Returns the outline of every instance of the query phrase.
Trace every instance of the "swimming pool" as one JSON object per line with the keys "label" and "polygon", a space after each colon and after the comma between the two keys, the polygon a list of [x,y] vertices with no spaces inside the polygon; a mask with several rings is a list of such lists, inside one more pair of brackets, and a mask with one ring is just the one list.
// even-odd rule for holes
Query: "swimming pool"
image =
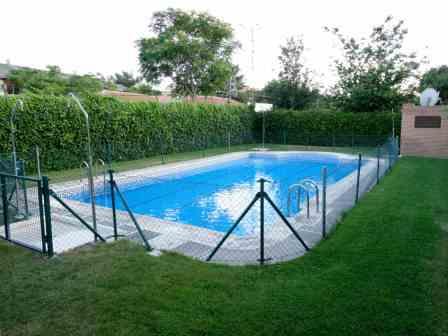
{"label": "swimming pool", "polygon": [[[328,184],[334,183],[349,175],[356,169],[357,160],[352,157],[330,153],[292,152],[278,153],[268,152],[264,153],[250,153],[246,156],[206,165],[201,167],[185,168],[152,176],[127,183],[118,183],[133,213],[149,216],[172,222],[191,225],[219,232],[226,232],[250,202],[259,189],[258,179],[262,177],[273,182],[266,185],[266,191],[281,210],[286,211],[289,186],[305,178],[309,178],[321,183],[321,171],[324,166],[328,168]],[[234,233],[241,236],[256,233],[258,229],[259,209],[255,205]],[[101,193],[96,196],[96,204],[105,207],[111,207],[110,194]],[[86,203],[91,202],[88,192],[82,192],[69,197],[74,200]],[[273,210],[269,206],[266,210],[267,228],[269,230],[270,220],[274,218]],[[117,209],[125,210],[123,204],[117,199]]]}

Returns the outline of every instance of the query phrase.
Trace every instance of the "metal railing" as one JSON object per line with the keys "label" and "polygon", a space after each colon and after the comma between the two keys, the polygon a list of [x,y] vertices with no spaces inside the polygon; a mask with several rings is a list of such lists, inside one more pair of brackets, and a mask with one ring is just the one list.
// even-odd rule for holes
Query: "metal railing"
{"label": "metal railing", "polygon": [[314,181],[310,179],[303,179],[299,183],[291,185],[288,189],[287,214],[289,217],[291,214],[291,207],[292,197],[295,192],[297,199],[297,210],[299,211],[301,208],[301,197],[302,193],[305,193],[306,198],[307,214],[307,218],[311,217],[310,216],[310,198],[313,191],[316,198],[316,212],[319,212],[319,203],[320,199],[319,194],[319,188],[318,184]]}

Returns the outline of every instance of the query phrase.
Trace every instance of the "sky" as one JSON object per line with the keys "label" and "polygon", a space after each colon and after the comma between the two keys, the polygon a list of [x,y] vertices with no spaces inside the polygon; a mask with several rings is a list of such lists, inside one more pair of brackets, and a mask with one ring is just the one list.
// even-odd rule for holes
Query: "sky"
{"label": "sky", "polygon": [[[16,0],[2,2],[0,9],[0,63],[8,61],[12,64],[44,69],[48,65],[59,65],[64,72],[81,74],[98,72],[108,76],[125,70],[138,75],[138,65],[136,41],[149,35],[148,25],[153,12],[171,7],[187,10],[205,11],[231,24],[235,31],[235,38],[242,43],[242,47],[234,56],[234,62],[240,66],[248,84],[253,87],[262,88],[268,81],[277,78],[279,69],[278,58],[280,47],[289,36],[301,36],[305,44],[305,62],[315,75],[315,79],[325,87],[331,86],[337,80],[331,65],[340,52],[334,37],[324,31],[325,26],[340,28],[345,34],[356,37],[367,36],[374,26],[383,22],[387,15],[404,20],[409,32],[405,46],[407,50],[417,51],[419,56],[426,56],[429,62],[425,68],[448,64],[448,46],[446,34],[446,14],[448,10],[448,1],[438,0],[419,1],[391,0],[358,1],[353,0],[273,1],[156,0],[130,0],[126,1],[106,0]],[[255,27],[254,44],[250,43],[250,27]],[[250,66],[252,47],[254,51],[254,67]]]}

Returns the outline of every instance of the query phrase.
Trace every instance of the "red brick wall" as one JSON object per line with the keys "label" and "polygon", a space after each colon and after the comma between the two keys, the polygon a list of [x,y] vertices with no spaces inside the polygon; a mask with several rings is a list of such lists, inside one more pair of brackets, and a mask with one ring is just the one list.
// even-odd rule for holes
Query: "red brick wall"
{"label": "red brick wall", "polygon": [[[401,155],[424,156],[431,157],[448,158],[448,106],[425,107],[410,105],[404,105],[402,109],[401,142]],[[415,128],[415,116],[441,116],[442,121],[441,128]]]}

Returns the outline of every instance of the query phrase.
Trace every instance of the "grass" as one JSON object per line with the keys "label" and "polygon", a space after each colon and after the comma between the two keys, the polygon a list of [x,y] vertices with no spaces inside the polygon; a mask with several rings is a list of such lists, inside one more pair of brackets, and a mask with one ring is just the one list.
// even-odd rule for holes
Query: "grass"
{"label": "grass", "polygon": [[[201,158],[208,157],[233,152],[247,151],[257,147],[261,147],[261,144],[247,144],[243,145],[231,146],[230,148],[224,147],[209,148],[201,151],[197,151],[177,153],[149,157],[136,160],[122,161],[113,161],[112,168],[116,171],[124,171],[149,167],[152,166]],[[265,147],[270,150],[279,150],[290,151],[294,150],[301,151],[324,151],[344,153],[354,154],[359,152],[372,154],[376,149],[369,147],[348,147],[312,146],[272,144],[267,144]],[[82,174],[80,168],[45,172],[43,174],[48,176],[52,183],[56,183],[61,182],[79,179]]]}
{"label": "grass", "polygon": [[361,200],[358,206],[348,213],[332,235],[304,257],[287,263],[262,267],[231,267],[197,262],[175,254],[165,254],[159,258],[146,255],[143,248],[126,241],[94,247],[86,247],[50,260],[0,241],[0,335],[253,335],[448,335],[448,160],[403,158],[386,178]]}

